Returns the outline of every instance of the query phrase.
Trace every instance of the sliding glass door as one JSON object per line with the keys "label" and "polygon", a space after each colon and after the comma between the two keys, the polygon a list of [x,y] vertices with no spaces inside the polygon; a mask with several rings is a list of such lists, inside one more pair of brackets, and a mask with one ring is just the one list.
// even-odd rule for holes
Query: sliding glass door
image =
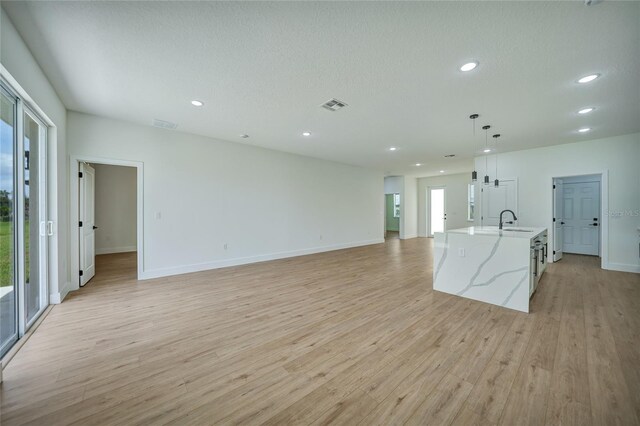
{"label": "sliding glass door", "polygon": [[15,95],[3,82],[0,86],[1,109],[0,132],[0,281],[0,358],[22,336],[48,305],[47,282],[47,238],[50,233],[50,224],[46,217],[46,127],[36,114]]}
{"label": "sliding glass door", "polygon": [[16,187],[15,176],[15,152],[17,131],[16,126],[16,99],[0,87],[0,200],[0,358],[18,338],[17,296],[18,290],[16,277],[15,202],[14,196]]}

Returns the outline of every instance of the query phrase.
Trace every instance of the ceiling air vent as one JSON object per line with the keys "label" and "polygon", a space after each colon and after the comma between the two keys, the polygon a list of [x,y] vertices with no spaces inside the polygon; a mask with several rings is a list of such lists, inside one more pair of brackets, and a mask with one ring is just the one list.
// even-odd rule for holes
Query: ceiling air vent
{"label": "ceiling air vent", "polygon": [[152,123],[153,126],[156,127],[166,129],[175,129],[177,128],[177,124],[163,120],[158,119],[154,119]]}
{"label": "ceiling air vent", "polygon": [[321,105],[321,107],[326,109],[330,111],[336,111],[348,105],[342,101],[341,101],[334,98],[330,100]]}

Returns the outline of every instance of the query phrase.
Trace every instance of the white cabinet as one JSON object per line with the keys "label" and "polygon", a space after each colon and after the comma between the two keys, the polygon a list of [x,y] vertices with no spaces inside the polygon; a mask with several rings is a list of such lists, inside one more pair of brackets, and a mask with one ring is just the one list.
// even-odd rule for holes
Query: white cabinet
{"label": "white cabinet", "polygon": [[529,295],[532,296],[535,291],[542,276],[542,275],[546,269],[548,257],[548,247],[547,232],[546,230],[531,238],[530,245],[530,276]]}

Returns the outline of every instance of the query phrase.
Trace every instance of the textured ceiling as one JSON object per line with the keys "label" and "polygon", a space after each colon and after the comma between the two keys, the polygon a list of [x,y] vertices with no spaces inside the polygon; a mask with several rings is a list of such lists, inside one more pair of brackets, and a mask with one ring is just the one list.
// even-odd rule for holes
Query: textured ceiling
{"label": "textured ceiling", "polygon": [[[69,109],[149,125],[154,118],[176,122],[180,131],[374,168],[393,174],[431,175],[442,169],[449,173],[469,170],[485,139],[480,126],[490,123],[501,135],[500,150],[509,151],[640,132],[640,2],[606,2],[587,8],[581,1],[549,2],[255,2],[49,2],[3,2],[5,9]],[[318,106],[333,97],[345,101],[349,106],[335,113]],[[471,59],[480,60],[478,69],[462,74],[457,67]],[[578,77],[597,72],[603,77],[588,85],[576,84]],[[585,105],[598,108],[588,116],[579,116],[576,111]],[[480,113],[474,138],[470,113]],[[206,102],[202,109],[189,105],[192,98]],[[575,131],[583,125],[594,129],[586,135]],[[312,137],[301,137],[303,131],[312,131]],[[398,146],[397,152],[387,152],[388,146]],[[457,154],[453,159],[442,158],[446,154]]]}

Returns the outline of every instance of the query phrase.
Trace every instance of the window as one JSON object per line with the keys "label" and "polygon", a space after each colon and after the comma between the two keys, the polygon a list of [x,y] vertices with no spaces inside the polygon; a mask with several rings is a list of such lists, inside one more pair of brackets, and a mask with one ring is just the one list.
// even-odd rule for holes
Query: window
{"label": "window", "polygon": [[394,218],[399,218],[400,216],[400,194],[396,193],[397,194],[393,194],[394,204]]}
{"label": "window", "polygon": [[473,184],[469,184],[468,187],[468,215],[467,220],[470,221],[474,221],[475,215],[475,185]]}

